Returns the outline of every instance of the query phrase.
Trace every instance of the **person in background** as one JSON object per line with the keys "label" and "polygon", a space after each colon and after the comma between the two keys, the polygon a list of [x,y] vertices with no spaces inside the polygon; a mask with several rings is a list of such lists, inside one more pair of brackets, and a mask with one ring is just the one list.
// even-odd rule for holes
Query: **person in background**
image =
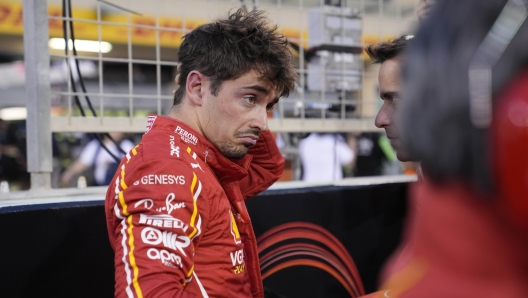
{"label": "person in background", "polygon": [[396,152],[396,157],[401,161],[413,161],[412,157],[408,155],[401,143],[398,113],[402,103],[401,93],[402,89],[401,73],[404,60],[403,54],[408,43],[413,37],[408,35],[389,41],[371,45],[366,48],[367,53],[374,63],[381,64],[378,75],[379,91],[383,104],[375,118],[375,125],[379,128],[383,128],[390,143]]}
{"label": "person in background", "polygon": [[299,142],[299,151],[302,167],[302,180],[309,182],[324,182],[340,180],[343,178],[343,167],[352,164],[354,157],[354,152],[345,140],[340,134],[326,133],[311,133]]}
{"label": "person in background", "polygon": [[515,297],[526,297],[528,289],[528,185],[525,180],[528,175],[528,137],[526,131],[528,115],[528,53],[526,49],[528,30],[526,1],[503,0],[491,1],[470,0],[466,1],[444,0],[438,2],[429,19],[424,22],[409,47],[404,67],[405,100],[402,108],[401,125],[402,142],[410,157],[421,161],[425,179],[411,187],[411,206],[420,204],[419,211],[411,209],[402,246],[407,248],[407,255],[400,266],[386,265],[383,289],[389,289],[377,297]]}
{"label": "person in background", "polygon": [[[367,53],[375,63],[381,63],[378,77],[380,88],[380,96],[384,103],[377,116],[375,122],[376,126],[384,128],[391,142],[392,147],[396,150],[398,159],[403,163],[404,174],[417,175],[419,179],[418,184],[422,183],[424,178],[420,164],[420,159],[410,154],[402,143],[401,116],[401,109],[405,101],[400,97],[403,87],[403,67],[407,58],[404,53],[415,36],[405,35],[386,43],[382,43],[370,46],[366,49]],[[396,298],[401,294],[398,283],[406,283],[402,280],[396,283],[387,284],[388,276],[394,272],[403,268],[412,257],[411,247],[415,245],[414,239],[404,239],[400,245],[385,264],[382,272],[379,277],[379,281],[382,286],[380,291],[364,296],[364,298]],[[435,6],[436,0],[420,0],[415,12],[421,25],[426,20]],[[408,214],[419,214],[421,209],[419,201],[409,199]],[[409,124],[414,119],[407,119]]]}
{"label": "person in background", "polygon": [[[79,156],[60,176],[60,182],[63,187],[70,186],[72,182],[72,178],[77,176],[91,169],[93,177],[93,183],[87,183],[91,186],[101,186],[110,184],[111,179],[117,167],[117,163],[112,155],[109,154],[101,145],[97,139],[93,139],[84,147]],[[127,152],[131,150],[134,146],[132,142],[124,137],[125,135],[119,132],[110,132],[109,134],[117,144],[118,143],[122,151]],[[122,152],[118,149],[114,142],[105,136],[103,142],[106,148],[115,156],[122,159],[123,155]]]}
{"label": "person in background", "polygon": [[149,115],[146,131],[139,145],[122,160],[107,191],[105,207],[109,239],[115,254],[115,297],[264,297],[264,293],[254,232],[244,200],[266,189],[282,176],[284,160],[268,127],[268,114],[281,97],[287,96],[293,89],[297,78],[286,38],[270,25],[263,11],[239,9],[229,14],[227,18],[202,25],[185,35],[178,52],[179,74],[175,79],[180,87],[174,93],[173,107],[167,116]]}

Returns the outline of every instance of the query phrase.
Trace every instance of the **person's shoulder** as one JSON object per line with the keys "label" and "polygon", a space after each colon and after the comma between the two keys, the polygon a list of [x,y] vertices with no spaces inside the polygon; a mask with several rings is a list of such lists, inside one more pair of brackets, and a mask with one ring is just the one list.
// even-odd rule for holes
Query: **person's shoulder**
{"label": "person's shoulder", "polygon": [[186,151],[188,145],[184,143],[178,135],[162,130],[154,130],[143,136],[142,144],[143,158],[145,161],[152,160],[162,160],[163,162],[174,163],[182,162],[188,164],[189,162],[189,157]]}
{"label": "person's shoulder", "polygon": [[172,155],[170,149],[170,143],[168,151],[160,142],[141,142],[138,146],[132,149],[125,158],[129,159],[124,164],[127,173],[132,176],[137,180],[144,176],[149,177],[164,177],[167,175],[186,175],[192,173],[193,169],[189,161],[185,159],[186,152],[172,151]]}

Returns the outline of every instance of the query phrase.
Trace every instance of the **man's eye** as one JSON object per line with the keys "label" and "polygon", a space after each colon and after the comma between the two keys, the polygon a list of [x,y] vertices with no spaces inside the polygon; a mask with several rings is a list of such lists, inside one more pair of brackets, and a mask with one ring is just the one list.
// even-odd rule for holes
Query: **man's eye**
{"label": "man's eye", "polygon": [[256,102],[256,98],[252,96],[248,96],[250,97],[245,97],[245,99],[248,103],[253,104],[257,103]]}
{"label": "man's eye", "polygon": [[276,105],[269,105],[266,107],[266,111],[269,112],[273,111],[275,106]]}

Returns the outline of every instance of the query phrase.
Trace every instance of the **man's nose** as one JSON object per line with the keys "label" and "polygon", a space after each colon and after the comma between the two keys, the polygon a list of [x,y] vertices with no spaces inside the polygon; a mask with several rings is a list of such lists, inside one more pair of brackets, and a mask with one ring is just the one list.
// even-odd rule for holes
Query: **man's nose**
{"label": "man's nose", "polygon": [[268,130],[268,115],[266,110],[263,111],[265,112],[259,111],[257,112],[250,124],[250,125],[252,128],[256,128],[263,132]]}
{"label": "man's nose", "polygon": [[379,128],[383,128],[390,125],[392,123],[392,119],[390,111],[388,111],[387,107],[384,105],[383,105],[376,116],[375,121],[375,126]]}

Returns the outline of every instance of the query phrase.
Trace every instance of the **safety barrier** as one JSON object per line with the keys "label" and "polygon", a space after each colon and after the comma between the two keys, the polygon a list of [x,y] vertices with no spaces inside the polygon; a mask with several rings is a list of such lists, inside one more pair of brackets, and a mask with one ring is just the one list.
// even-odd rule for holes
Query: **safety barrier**
{"label": "safety barrier", "polygon": [[[276,183],[269,189],[246,202],[258,240],[262,274],[265,287],[288,298],[303,297],[356,297],[375,291],[380,268],[399,242],[406,206],[407,185],[416,179],[412,175],[374,178],[349,179],[334,183],[309,184],[297,182]],[[44,194],[45,198],[25,193],[12,194],[11,198],[0,200],[0,238],[3,244],[0,256],[0,293],[5,297],[112,297],[114,284],[113,253],[108,240],[104,210],[104,186],[62,195]]]}

